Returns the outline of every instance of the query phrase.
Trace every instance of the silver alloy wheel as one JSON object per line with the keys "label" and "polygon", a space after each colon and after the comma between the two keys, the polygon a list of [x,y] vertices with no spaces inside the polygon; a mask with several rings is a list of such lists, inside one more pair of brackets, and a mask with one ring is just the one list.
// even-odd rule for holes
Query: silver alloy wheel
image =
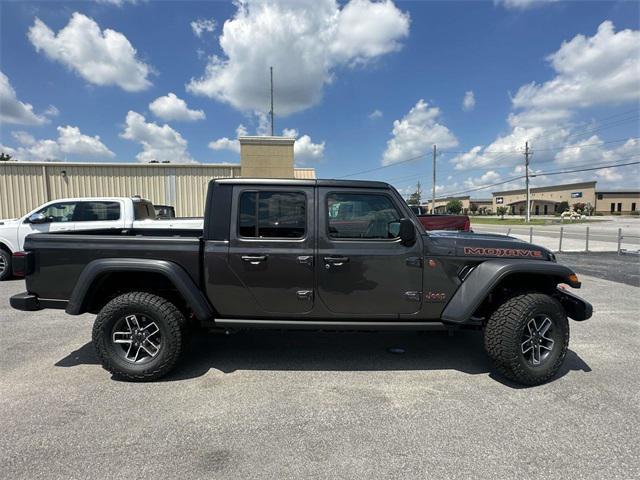
{"label": "silver alloy wheel", "polygon": [[116,344],[116,349],[125,360],[134,363],[142,363],[156,357],[160,351],[162,344],[160,329],[157,324],[147,317],[142,315],[128,315],[117,322],[113,330],[112,337],[113,344]]}
{"label": "silver alloy wheel", "polygon": [[553,322],[547,315],[539,314],[530,319],[524,330],[523,336],[523,340],[521,344],[521,351],[528,363],[534,366],[539,366],[548,358],[552,351],[555,342],[551,337],[553,330]]}
{"label": "silver alloy wheel", "polygon": [[7,262],[3,256],[0,256],[0,275],[2,275],[5,271],[7,267]]}

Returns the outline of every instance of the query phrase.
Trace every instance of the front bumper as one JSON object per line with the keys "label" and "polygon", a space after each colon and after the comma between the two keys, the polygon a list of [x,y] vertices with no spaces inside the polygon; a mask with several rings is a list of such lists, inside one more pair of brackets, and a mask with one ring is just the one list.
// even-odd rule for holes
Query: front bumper
{"label": "front bumper", "polygon": [[24,292],[14,295],[10,298],[10,304],[12,308],[19,310],[28,311],[32,311],[41,310],[43,307],[39,305],[38,297],[34,295],[27,292]]}
{"label": "front bumper", "polygon": [[574,294],[563,288],[558,287],[556,296],[562,305],[569,318],[579,321],[590,319],[593,313],[593,308],[591,304]]}

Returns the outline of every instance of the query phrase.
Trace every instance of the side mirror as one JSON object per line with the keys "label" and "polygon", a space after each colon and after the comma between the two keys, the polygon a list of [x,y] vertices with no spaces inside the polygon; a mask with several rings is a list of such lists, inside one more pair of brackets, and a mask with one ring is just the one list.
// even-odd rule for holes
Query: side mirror
{"label": "side mirror", "polygon": [[45,215],[41,213],[34,213],[28,218],[28,222],[34,224],[42,224],[47,222],[47,219]]}
{"label": "side mirror", "polygon": [[399,235],[402,242],[405,246],[409,246],[413,245],[416,241],[416,230],[414,225],[412,221],[408,218],[404,218],[400,220]]}

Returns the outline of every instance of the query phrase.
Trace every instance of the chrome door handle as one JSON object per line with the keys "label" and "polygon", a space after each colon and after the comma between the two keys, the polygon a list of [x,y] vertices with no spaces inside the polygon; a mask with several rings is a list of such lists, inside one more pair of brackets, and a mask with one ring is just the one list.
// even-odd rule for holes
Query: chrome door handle
{"label": "chrome door handle", "polygon": [[265,255],[245,255],[241,257],[242,261],[247,262],[253,265],[257,265],[267,260],[267,256]]}
{"label": "chrome door handle", "polygon": [[349,262],[349,257],[324,257],[324,261],[326,265],[326,268],[330,268],[331,265],[337,266],[341,266]]}

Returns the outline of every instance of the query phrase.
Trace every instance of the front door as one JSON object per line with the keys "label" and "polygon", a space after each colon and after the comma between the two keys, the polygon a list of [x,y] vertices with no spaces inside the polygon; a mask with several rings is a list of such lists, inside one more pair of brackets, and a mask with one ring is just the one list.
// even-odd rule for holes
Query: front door
{"label": "front door", "polygon": [[319,191],[318,247],[317,260],[318,296],[326,308],[334,313],[348,316],[385,317],[395,317],[399,314],[411,314],[420,310],[422,302],[422,244],[420,236],[413,246],[403,246],[398,236],[398,221],[405,216],[398,200],[390,194],[376,190],[338,191],[322,187]]}
{"label": "front door", "polygon": [[314,252],[315,246],[314,227],[314,189],[309,187],[292,188],[266,187],[255,188],[247,185],[234,187],[231,218],[237,219],[230,231],[229,266],[248,294],[247,301],[253,303],[253,309],[247,304],[245,310],[268,316],[280,314],[303,314],[311,311],[314,304]]}
{"label": "front door", "polygon": [[[50,233],[64,231],[71,231],[75,229],[75,223],[73,218],[78,202],[68,201],[52,203],[46,206],[37,211],[33,212],[24,218],[19,228],[18,237],[19,249],[24,248],[24,240],[27,235],[34,233]],[[42,223],[33,224],[29,221],[29,217],[36,213],[43,214],[46,220]]]}

